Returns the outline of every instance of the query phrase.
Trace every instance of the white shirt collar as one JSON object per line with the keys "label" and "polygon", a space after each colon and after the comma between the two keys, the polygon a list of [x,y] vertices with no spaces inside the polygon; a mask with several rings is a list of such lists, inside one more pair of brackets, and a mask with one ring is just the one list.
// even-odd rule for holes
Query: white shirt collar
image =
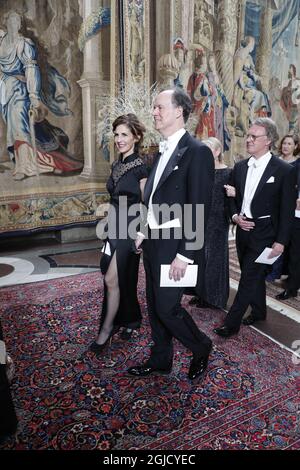
{"label": "white shirt collar", "polygon": [[176,142],[176,145],[182,137],[186,132],[187,131],[183,128],[181,128],[173,134],[167,138],[167,142],[172,145],[173,144]]}
{"label": "white shirt collar", "polygon": [[263,166],[261,165],[266,165],[269,161],[271,159],[272,155],[270,151],[268,151],[268,152],[259,158],[257,160],[255,157],[251,156],[248,162],[248,166],[254,165],[256,167]]}
{"label": "white shirt collar", "polygon": [[173,150],[177,147],[176,146],[182,137],[186,132],[185,128],[181,128],[173,134],[166,139],[159,142],[159,153],[164,154],[170,150],[174,151]]}

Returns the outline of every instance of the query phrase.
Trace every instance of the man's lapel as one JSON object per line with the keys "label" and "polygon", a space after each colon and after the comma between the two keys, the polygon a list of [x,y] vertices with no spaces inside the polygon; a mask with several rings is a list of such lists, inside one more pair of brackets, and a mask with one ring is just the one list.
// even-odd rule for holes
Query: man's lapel
{"label": "man's lapel", "polygon": [[[155,193],[159,187],[163,184],[179,162],[181,158],[187,149],[188,147],[188,141],[190,136],[187,131],[182,137],[178,143],[168,162],[160,179],[155,190]],[[146,183],[144,191],[144,201],[147,206],[149,201],[152,190],[158,163],[160,159],[160,155],[156,159]]]}
{"label": "man's lapel", "polygon": [[169,176],[174,170],[174,169],[179,162],[185,152],[188,148],[188,146],[183,147],[181,148],[177,145],[169,160],[159,181],[155,190],[156,191],[159,189]]}
{"label": "man's lapel", "polygon": [[257,197],[260,192],[265,184],[271,176],[273,176],[275,168],[276,168],[276,160],[274,156],[272,156],[272,157],[267,165],[263,174],[259,182],[253,197],[253,199]]}
{"label": "man's lapel", "polygon": [[241,165],[240,172],[240,188],[241,196],[242,200],[243,200],[245,188],[247,175],[248,169],[248,162],[250,158],[249,158],[243,162],[245,164]]}
{"label": "man's lapel", "polygon": [[178,143],[169,160],[159,181],[155,190],[156,191],[158,190],[167,179],[172,172],[173,172],[175,167],[179,164],[180,160],[188,148],[188,141],[190,137],[189,133],[187,131],[182,137]]}

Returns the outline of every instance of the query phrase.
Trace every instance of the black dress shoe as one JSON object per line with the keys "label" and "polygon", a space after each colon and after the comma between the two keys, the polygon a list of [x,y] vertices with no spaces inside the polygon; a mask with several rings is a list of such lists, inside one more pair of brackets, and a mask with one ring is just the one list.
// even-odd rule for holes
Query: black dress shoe
{"label": "black dress shoe", "polygon": [[128,369],[128,373],[131,375],[138,377],[144,377],[152,374],[165,375],[169,374],[171,372],[171,368],[166,369],[162,369],[149,366],[146,364],[142,365],[139,365],[131,367]]}
{"label": "black dress shoe", "polygon": [[248,326],[249,326],[259,321],[264,321],[264,319],[255,317],[254,315],[250,314],[250,315],[242,320],[242,324]]}
{"label": "black dress shoe", "polygon": [[208,362],[209,354],[205,356],[201,356],[194,354],[191,362],[188,374],[188,379],[193,380],[202,376],[203,376],[204,372],[206,371]]}
{"label": "black dress shoe", "polygon": [[216,328],[212,331],[218,335],[226,338],[238,333],[239,332],[239,328],[235,327],[235,328],[226,327],[228,326],[224,325],[221,327]]}
{"label": "black dress shoe", "polygon": [[286,289],[288,290],[285,290],[279,294],[275,295],[276,299],[281,300],[286,300],[292,297],[297,297],[297,290],[290,289]]}

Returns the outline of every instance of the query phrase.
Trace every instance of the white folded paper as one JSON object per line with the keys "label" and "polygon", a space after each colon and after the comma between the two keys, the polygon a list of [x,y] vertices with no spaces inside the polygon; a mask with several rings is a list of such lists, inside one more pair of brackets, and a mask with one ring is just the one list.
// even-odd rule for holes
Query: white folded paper
{"label": "white folded paper", "polygon": [[169,279],[169,275],[170,265],[161,265],[160,278],[160,287],[195,287],[197,282],[198,269],[198,265],[190,264],[186,268],[185,276],[178,281],[176,281],[173,279]]}
{"label": "white folded paper", "polygon": [[181,227],[180,220],[179,218],[176,218],[159,225],[159,229],[177,228],[179,228]]}
{"label": "white folded paper", "polygon": [[272,248],[266,247],[255,261],[257,263],[267,264],[271,265],[278,259],[280,255],[270,258],[268,258],[268,256],[272,250]]}

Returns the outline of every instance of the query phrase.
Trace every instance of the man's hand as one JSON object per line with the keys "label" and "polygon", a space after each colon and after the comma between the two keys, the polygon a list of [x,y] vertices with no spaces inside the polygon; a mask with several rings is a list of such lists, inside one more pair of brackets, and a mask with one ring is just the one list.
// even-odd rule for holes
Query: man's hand
{"label": "man's hand", "polygon": [[184,277],[188,264],[187,262],[183,261],[177,257],[175,257],[175,258],[171,264],[169,272],[169,279],[174,279],[174,281],[178,281],[182,278]]}
{"label": "man's hand", "polygon": [[247,221],[245,216],[241,215],[237,215],[235,216],[234,216],[233,220],[241,229],[245,231],[249,231],[253,229],[255,227],[255,223],[251,221]]}
{"label": "man's hand", "polygon": [[284,249],[284,245],[280,244],[281,243],[274,242],[272,246],[272,250],[268,256],[268,258],[272,258],[279,255],[283,253]]}

